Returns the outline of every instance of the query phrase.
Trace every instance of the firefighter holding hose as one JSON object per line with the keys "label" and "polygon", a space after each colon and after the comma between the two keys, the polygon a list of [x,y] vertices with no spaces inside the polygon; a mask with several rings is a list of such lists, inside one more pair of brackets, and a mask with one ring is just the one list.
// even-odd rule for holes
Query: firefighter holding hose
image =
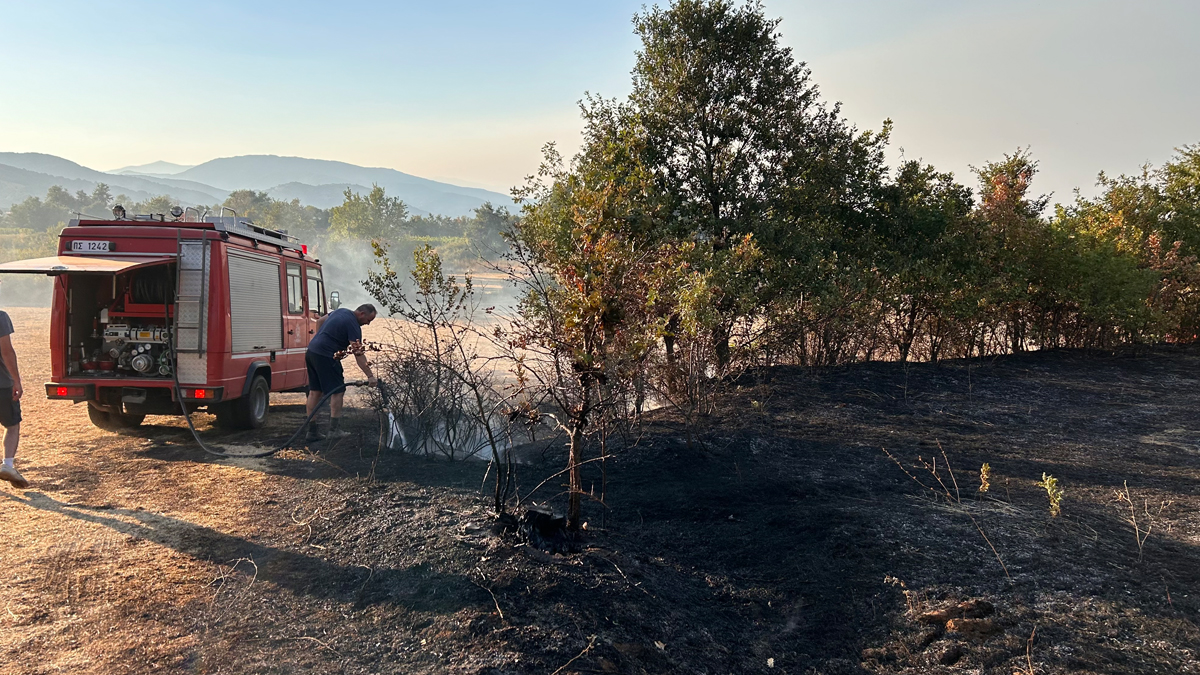
{"label": "firefighter holding hose", "polygon": [[[343,369],[339,359],[348,353],[353,354],[358,366],[367,377],[369,385],[374,386],[378,383],[371,370],[362,346],[361,326],[370,324],[376,316],[376,308],[370,304],[364,304],[352,311],[346,308],[337,309],[317,321],[318,331],[309,343],[306,354],[306,362],[309,389],[306,405],[307,414],[311,417],[326,392],[335,392],[330,397],[330,435],[336,437],[343,436],[347,433],[339,428],[344,396],[344,383]],[[318,421],[313,417],[306,436],[309,442],[325,439],[327,435],[322,433]]]}

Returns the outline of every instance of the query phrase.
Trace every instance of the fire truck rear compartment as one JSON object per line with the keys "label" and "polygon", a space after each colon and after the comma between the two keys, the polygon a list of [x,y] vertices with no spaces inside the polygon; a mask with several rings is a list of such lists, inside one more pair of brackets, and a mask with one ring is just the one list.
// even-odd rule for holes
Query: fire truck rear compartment
{"label": "fire truck rear compartment", "polygon": [[[175,264],[163,263],[113,275],[66,274],[68,304],[66,358],[68,376],[92,378],[133,378],[162,380],[165,387],[172,381],[173,369],[170,346],[171,324],[168,317],[173,314]],[[149,393],[134,392],[121,395],[128,399],[155,398]],[[101,390],[113,388],[99,387],[96,398],[103,400],[113,395],[101,396]],[[146,400],[127,400],[132,404],[144,404]]]}

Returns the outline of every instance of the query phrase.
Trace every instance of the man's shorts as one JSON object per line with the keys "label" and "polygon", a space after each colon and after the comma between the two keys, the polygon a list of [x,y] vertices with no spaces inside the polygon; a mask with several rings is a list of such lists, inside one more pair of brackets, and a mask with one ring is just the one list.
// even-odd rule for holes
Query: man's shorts
{"label": "man's shorts", "polygon": [[309,391],[316,391],[328,394],[344,384],[343,370],[341,362],[331,357],[317,355],[307,351],[305,359],[307,371]]}
{"label": "man's shorts", "polygon": [[6,428],[14,426],[18,424],[22,421],[22,416],[20,404],[18,400],[14,400],[12,396],[13,388],[9,387],[7,388],[0,388],[0,425]]}

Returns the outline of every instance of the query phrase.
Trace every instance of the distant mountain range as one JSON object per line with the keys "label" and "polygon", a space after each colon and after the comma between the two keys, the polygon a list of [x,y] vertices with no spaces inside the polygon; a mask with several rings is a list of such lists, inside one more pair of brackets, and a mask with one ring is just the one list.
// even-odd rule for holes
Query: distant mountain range
{"label": "distant mountain range", "polygon": [[500,193],[421,178],[390,169],[363,167],[342,162],[270,155],[251,155],[216,159],[191,167],[164,162],[125,167],[108,172],[98,171],[56,156],[38,153],[0,153],[0,210],[31,196],[44,197],[49,186],[58,185],[72,191],[82,190],[90,192],[98,182],[108,184],[113,195],[124,194],[139,201],[166,194],[184,205],[212,205],[222,203],[232,190],[243,189],[263,190],[276,199],[299,199],[302,203],[324,208],[341,204],[346,188],[363,194],[373,185],[381,185],[389,195],[401,198],[413,214],[467,215],[487,201],[497,206],[511,204],[511,198]]}
{"label": "distant mountain range", "polygon": [[193,167],[195,165],[181,165],[163,161],[158,161],[147,164],[124,167],[108,171],[107,173],[122,175],[130,174],[134,175],[155,176],[171,176]]}

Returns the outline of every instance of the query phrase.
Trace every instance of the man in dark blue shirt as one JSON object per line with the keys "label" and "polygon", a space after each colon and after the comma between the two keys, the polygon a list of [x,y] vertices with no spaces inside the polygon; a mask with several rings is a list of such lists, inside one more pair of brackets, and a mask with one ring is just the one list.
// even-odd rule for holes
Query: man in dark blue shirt
{"label": "man in dark blue shirt", "polygon": [[[318,320],[318,332],[309,343],[306,354],[306,362],[309,389],[306,407],[309,416],[313,413],[325,393],[336,390],[344,385],[343,370],[340,361],[347,353],[353,354],[359,367],[367,377],[369,385],[374,386],[377,381],[370,368],[362,346],[361,326],[369,324],[376,316],[375,306],[368,304],[363,304],[353,311],[345,308],[337,309]],[[339,436],[346,434],[339,428],[345,389],[330,395],[330,433]],[[321,431],[317,422],[314,418],[310,423],[307,436],[309,441],[321,440],[326,437]]]}

